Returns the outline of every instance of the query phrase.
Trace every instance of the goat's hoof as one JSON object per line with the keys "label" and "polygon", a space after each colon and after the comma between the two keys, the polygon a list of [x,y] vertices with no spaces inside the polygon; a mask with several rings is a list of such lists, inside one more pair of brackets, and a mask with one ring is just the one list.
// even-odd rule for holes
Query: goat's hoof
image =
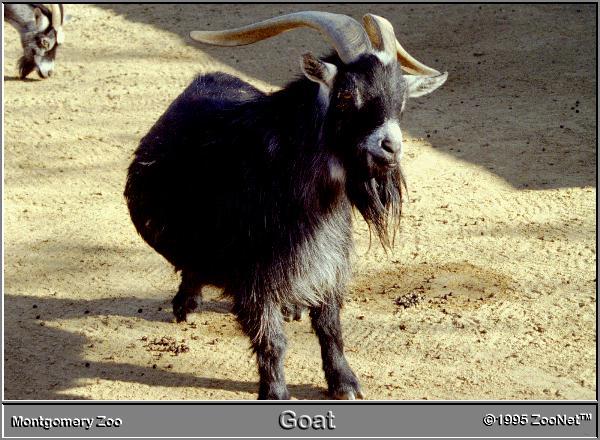
{"label": "goat's hoof", "polygon": [[362,391],[358,381],[354,375],[351,373],[346,375],[339,378],[336,385],[330,386],[330,395],[333,399],[340,400],[348,400],[365,399],[366,395]]}
{"label": "goat's hoof", "polygon": [[179,301],[176,296],[173,301],[173,313],[177,323],[187,321],[187,313],[194,311],[197,308],[198,304],[195,298],[191,297],[186,297],[183,301]]}
{"label": "goat's hoof", "polygon": [[187,304],[179,303],[178,302],[173,304],[173,313],[175,317],[177,323],[187,321],[187,314],[189,309],[185,306]]}
{"label": "goat's hoof", "polygon": [[290,394],[287,387],[275,387],[265,391],[261,390],[259,393],[258,400],[290,400]]}
{"label": "goat's hoof", "polygon": [[187,313],[183,308],[179,308],[175,309],[174,307],[173,312],[176,322],[178,323],[182,322],[187,321]]}
{"label": "goat's hoof", "polygon": [[336,395],[336,396],[333,397],[337,400],[352,400],[361,399],[361,400],[365,399],[365,395],[362,391],[358,390],[354,391],[346,391]]}

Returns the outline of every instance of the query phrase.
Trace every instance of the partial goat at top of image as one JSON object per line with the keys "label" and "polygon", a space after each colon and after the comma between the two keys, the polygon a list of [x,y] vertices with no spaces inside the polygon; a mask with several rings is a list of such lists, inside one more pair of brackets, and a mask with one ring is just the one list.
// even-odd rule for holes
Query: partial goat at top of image
{"label": "partial goat at top of image", "polygon": [[19,33],[23,50],[23,54],[18,63],[20,79],[24,79],[35,69],[41,78],[49,78],[53,73],[57,49],[64,41],[63,25],[65,20],[63,4],[4,4],[4,20],[11,24]]}
{"label": "partial goat at top of image", "polygon": [[397,40],[390,21],[370,13],[364,16],[363,25],[346,15],[310,11],[288,14],[233,30],[191,33],[191,38],[202,43],[229,46],[250,44],[302,26],[318,30],[336,50],[322,59],[306,52],[299,61],[303,75],[280,90],[267,95],[239,78],[220,72],[198,76],[171,105],[141,141],[129,169],[125,193],[133,224],[145,241],[168,260],[182,276],[180,288],[173,300],[173,311],[178,322],[197,306],[196,299],[204,285],[220,286],[225,294],[233,299],[233,310],[245,334],[249,337],[258,362],[260,399],[289,399],[283,367],[286,339],[283,328],[284,315],[308,307],[312,324],[321,346],[322,361],[330,396],[337,399],[364,398],[363,391],[344,354],[340,315],[351,271],[352,231],[352,209],[356,207],[386,247],[390,245],[389,233],[398,225],[405,185],[400,163],[403,152],[400,118],[408,98],[429,94],[443,84],[448,76],[422,64],[407,53]]}

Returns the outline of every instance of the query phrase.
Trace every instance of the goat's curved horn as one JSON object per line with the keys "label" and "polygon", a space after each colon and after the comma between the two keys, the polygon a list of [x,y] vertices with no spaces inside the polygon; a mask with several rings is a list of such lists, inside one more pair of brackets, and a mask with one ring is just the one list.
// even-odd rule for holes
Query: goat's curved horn
{"label": "goat's curved horn", "polygon": [[367,14],[363,16],[363,24],[369,38],[375,50],[386,53],[392,60],[396,50],[396,44],[395,46],[396,38],[392,24],[385,18],[372,14]]}
{"label": "goat's curved horn", "polygon": [[397,58],[403,70],[407,73],[415,75],[436,76],[441,74],[441,72],[426,65],[417,60],[413,57],[402,47],[400,43],[396,39],[396,44]]}
{"label": "goat's curved horn", "polygon": [[62,4],[49,4],[50,9],[51,13],[51,23],[56,33],[56,38],[57,44],[62,44],[64,41],[64,33],[62,29],[64,18],[63,8]]}
{"label": "goat's curved horn", "polygon": [[366,14],[363,18],[365,29],[374,47],[378,50],[386,53],[393,57],[395,54],[404,71],[410,74],[430,76],[440,75],[440,72],[420,62],[410,55],[401,45],[396,38],[392,24],[385,18],[372,14]]}
{"label": "goat's curved horn", "polygon": [[372,47],[369,39],[365,31],[357,21],[346,15],[314,11],[306,11],[283,15],[235,29],[218,31],[194,31],[189,34],[193,40],[209,44],[225,46],[235,46],[249,44],[272,37],[286,31],[301,27],[308,27],[318,30],[330,41],[342,61],[347,64],[353,61],[360,55],[371,51]]}

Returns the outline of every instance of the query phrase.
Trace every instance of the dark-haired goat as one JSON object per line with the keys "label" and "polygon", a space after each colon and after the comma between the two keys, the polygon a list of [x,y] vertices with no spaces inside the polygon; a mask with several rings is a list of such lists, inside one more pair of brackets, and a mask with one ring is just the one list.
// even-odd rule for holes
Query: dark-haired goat
{"label": "dark-haired goat", "polygon": [[47,78],[53,74],[56,55],[58,46],[63,43],[64,35],[62,27],[65,20],[63,4],[16,4],[6,3],[4,7],[4,20],[10,23],[19,32],[23,50],[23,54],[18,63],[20,79],[24,78],[35,69],[41,78]]}
{"label": "dark-haired goat", "polygon": [[[195,298],[206,284],[220,286],[234,301],[233,309],[244,332],[249,336],[258,361],[260,399],[288,399],[289,395],[284,376],[283,359],[286,346],[282,309],[309,308],[312,325],[320,341],[323,366],[331,397],[342,399],[363,397],[359,383],[344,357],[340,314],[350,270],[350,256],[352,245],[352,206],[356,207],[386,245],[388,226],[400,213],[403,178],[398,163],[403,150],[399,120],[407,98],[431,92],[445,81],[446,75],[423,66],[404,52],[392,34],[386,33],[389,22],[373,15],[365,16],[365,28],[347,16],[309,12],[279,17],[238,30],[212,33],[194,32],[192,38],[210,43],[239,44],[267,37],[282,31],[286,22],[314,27],[329,35],[337,52],[321,61],[307,53],[301,63],[304,76],[275,93],[265,94],[239,79],[221,72],[197,77],[176,100],[142,140],[129,171],[125,194],[133,222],[141,236],[182,273],[181,285],[173,301],[174,314],[179,322],[196,306]],[[403,76],[397,59],[410,60],[406,67],[435,76]],[[342,36],[334,30],[345,29]]]}

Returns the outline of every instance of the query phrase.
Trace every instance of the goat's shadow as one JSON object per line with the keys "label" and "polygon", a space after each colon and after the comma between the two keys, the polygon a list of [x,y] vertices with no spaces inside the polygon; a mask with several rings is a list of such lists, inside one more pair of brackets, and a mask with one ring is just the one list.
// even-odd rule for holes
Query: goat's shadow
{"label": "goat's shadow", "polygon": [[[74,301],[52,298],[6,295],[5,300],[5,399],[25,399],[93,399],[98,397],[73,394],[72,390],[80,386],[82,380],[98,381],[103,380],[126,382],[159,387],[197,388],[256,394],[259,386],[256,382],[203,377],[200,365],[198,375],[171,371],[165,367],[145,366],[117,362],[88,360],[84,356],[84,347],[96,342],[81,334],[63,330],[52,325],[55,319],[83,316],[104,313],[103,309],[110,300],[90,301]],[[292,397],[300,399],[326,399],[325,389],[307,384],[289,386]],[[155,309],[160,302],[135,299],[140,307],[149,311]],[[208,306],[209,310],[224,313],[229,309],[221,303],[211,301]],[[141,316],[135,311],[121,311],[120,316]],[[61,348],[54,350],[40,350],[35,348],[43,346]],[[140,314],[153,318],[154,312]],[[161,317],[170,314],[170,310],[163,311]],[[126,399],[127,395],[116,397]],[[170,399],[167,394],[162,399]],[[113,306],[111,310],[119,309]]]}
{"label": "goat's shadow", "polygon": [[[270,80],[281,86],[298,74],[297,60],[302,52],[324,53],[330,50],[323,38],[311,30],[302,29],[248,46],[232,48],[220,48],[197,44],[189,38],[189,31],[231,28],[280,14],[310,9],[349,14],[358,20],[366,12],[382,15],[398,25],[397,34],[414,49],[414,55],[425,63],[450,72],[448,83],[431,96],[412,101],[404,123],[405,131],[415,137],[426,137],[431,146],[445,154],[476,165],[500,177],[516,189],[542,189],[596,186],[596,147],[592,128],[595,124],[594,71],[595,39],[570,29],[594,28],[595,20],[592,8],[562,8],[563,32],[569,36],[564,51],[569,57],[557,56],[552,40],[548,40],[547,24],[555,19],[556,11],[529,5],[513,5],[511,13],[502,9],[502,5],[384,5],[273,5],[267,9],[262,5],[98,4],[94,6],[111,11],[133,22],[146,24],[177,35],[185,44],[192,45],[216,60],[256,78],[265,80],[265,56],[256,57],[257,51],[279,61],[269,63]],[[560,127],[555,114],[573,105],[575,96],[566,92],[575,84],[571,78],[573,65],[578,65],[584,79],[577,82],[579,98],[594,103],[580,112],[568,112],[563,116],[565,127]],[[524,38],[538,43],[534,61],[521,62],[532,57],[530,46],[521,44]],[[534,105],[521,105],[520,95],[535,93]],[[522,66],[509,78],[503,66]],[[521,16],[538,16],[525,24]],[[499,112],[499,106],[505,106],[507,111]],[[463,132],[469,125],[470,135]],[[502,39],[489,37],[502,34]],[[449,34],[439,31],[448,28]]]}
{"label": "goat's shadow", "polygon": [[38,82],[43,80],[39,78],[32,78],[28,77],[24,78],[21,78],[17,76],[6,76],[6,75],[3,77],[5,82],[12,82],[16,81],[29,82]]}
{"label": "goat's shadow", "polygon": [[[141,259],[128,259],[128,268],[140,271],[157,271],[159,275],[153,278],[161,279],[163,274],[170,276],[164,283],[151,289],[161,296],[146,292],[137,297],[135,291],[125,291],[108,282],[103,286],[103,290],[94,289],[86,290],[88,283],[95,277],[104,275],[109,267],[117,267],[123,255],[133,253],[131,249],[125,250],[121,247],[86,245],[47,244],[39,247],[35,253],[27,253],[27,270],[19,271],[8,271],[5,275],[5,286],[17,286],[26,291],[40,289],[39,280],[45,278],[57,268],[77,280],[78,298],[91,298],[83,299],[49,297],[45,302],[44,319],[75,319],[88,316],[110,315],[125,317],[136,317],[155,322],[169,322],[173,320],[171,309],[171,300],[175,294],[178,276],[169,271],[163,272],[164,266],[153,267],[143,256],[154,256],[143,250]],[[231,303],[226,297],[210,294],[202,301],[198,301],[197,312],[230,313]],[[39,306],[35,297],[23,297],[18,303],[28,309]],[[172,281],[172,290],[163,290]],[[20,253],[26,250],[16,248]],[[92,260],[96,264],[87,264]],[[9,294],[7,298],[15,298]]]}
{"label": "goat's shadow", "polygon": [[[202,377],[202,365],[198,366],[198,374],[182,373],[161,367],[159,361],[156,368],[101,358],[102,349],[98,346],[86,353],[86,348],[93,344],[99,345],[106,335],[95,338],[93,329],[114,323],[115,329],[143,327],[151,334],[159,323],[166,323],[165,332],[172,326],[183,326],[187,331],[193,322],[204,321],[214,314],[230,314],[231,300],[220,295],[218,289],[210,288],[204,289],[204,298],[193,313],[189,314],[189,324],[174,324],[171,301],[176,290],[178,276],[152,259],[132,258],[136,251],[119,247],[82,244],[46,244],[33,253],[17,246],[10,247],[9,252],[26,252],[27,262],[23,270],[9,271],[5,276],[4,314],[5,322],[5,396],[9,399],[80,399],[82,394],[73,392],[82,380],[93,381],[110,380],[157,386],[222,390],[253,395],[258,392],[258,382]],[[166,278],[157,285],[151,280],[137,291],[123,288],[119,280],[118,268],[125,258],[129,267],[155,280]],[[52,276],[57,270],[75,280],[70,288],[78,293],[64,297],[49,293],[43,296],[24,293],[46,291],[53,285]],[[301,399],[326,399],[325,390],[316,385],[289,385],[291,397]],[[118,271],[112,277],[108,277],[102,288],[87,287],[93,278],[105,276],[110,267]],[[92,332],[75,332],[60,328],[63,322],[75,320]],[[241,346],[241,353],[248,353],[248,362],[254,364],[248,343],[248,350]],[[119,339],[116,343],[120,350],[128,351],[127,344]],[[11,293],[13,286],[18,286],[19,294]],[[204,325],[198,324],[197,330],[191,332],[201,332]],[[230,317],[231,324],[235,322],[233,313]],[[177,357],[172,362],[176,369]]]}

